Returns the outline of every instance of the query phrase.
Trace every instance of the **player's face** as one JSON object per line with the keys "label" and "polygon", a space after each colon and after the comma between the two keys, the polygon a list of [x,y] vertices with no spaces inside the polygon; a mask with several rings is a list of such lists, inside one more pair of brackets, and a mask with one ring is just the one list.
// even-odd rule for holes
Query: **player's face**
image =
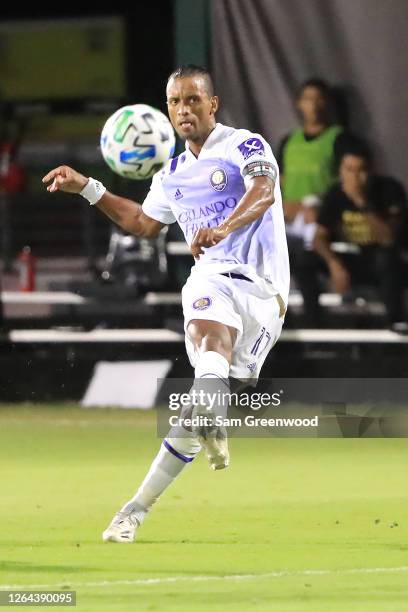
{"label": "player's face", "polygon": [[369,171],[367,162],[364,158],[353,155],[346,155],[342,158],[339,170],[340,179],[344,190],[348,192],[360,192],[364,190],[367,185],[369,178]]}
{"label": "player's face", "polygon": [[319,87],[309,86],[303,89],[297,103],[298,109],[305,121],[314,121],[324,119],[327,113],[328,101],[326,96]]}
{"label": "player's face", "polygon": [[215,113],[218,107],[218,98],[215,96],[210,96],[206,88],[205,79],[199,76],[176,78],[170,80],[167,86],[167,102],[169,118],[173,126],[180,138],[193,142],[199,143],[204,141],[215,126]]}

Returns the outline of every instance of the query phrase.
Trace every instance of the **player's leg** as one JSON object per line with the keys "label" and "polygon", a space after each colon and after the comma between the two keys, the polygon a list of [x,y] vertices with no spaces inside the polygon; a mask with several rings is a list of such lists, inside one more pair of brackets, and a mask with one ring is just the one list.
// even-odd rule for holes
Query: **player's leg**
{"label": "player's leg", "polygon": [[[187,328],[188,335],[198,356],[195,367],[195,375],[199,371],[202,377],[201,371],[210,368],[210,373],[216,375],[221,374],[228,374],[228,370],[237,333],[235,328],[216,321],[203,319],[194,319],[189,321]],[[210,352],[215,353],[223,358],[222,361],[216,357],[215,364],[210,356],[205,354]]]}
{"label": "player's leg", "polygon": [[226,468],[229,464],[228,444],[225,427],[210,424],[217,416],[223,418],[227,416],[228,401],[230,392],[229,383],[229,371],[233,348],[236,340],[237,332],[235,328],[213,320],[193,319],[187,325],[186,334],[195,356],[195,381],[190,393],[194,390],[198,393],[203,392],[203,401],[192,407],[192,416],[204,418],[208,422],[203,425],[195,426],[194,431],[204,449],[211,468],[215,470]]}
{"label": "player's leg", "polygon": [[136,529],[141,525],[150,509],[160,496],[183,470],[195,457],[202,448],[196,437],[190,432],[181,428],[172,428],[160,447],[159,451],[143,481],[133,497],[128,501],[114,517],[108,528],[103,532],[103,541],[121,542],[125,543],[134,541]]}
{"label": "player's leg", "polygon": [[[182,427],[173,427],[165,439],[145,478],[133,497],[119,511],[103,534],[104,541],[123,542],[133,542],[137,528],[141,525],[150,509],[160,496],[183,470],[195,457],[204,445],[211,466],[216,469],[228,466],[228,450],[226,438],[220,439],[220,434],[211,441],[205,439],[206,431],[201,432],[204,436],[200,443],[195,432],[186,430]],[[236,331],[222,324],[211,321],[198,320],[190,322],[188,334],[197,354],[194,388],[199,392],[200,382],[205,381],[205,392],[216,393],[221,385],[224,392],[229,390],[227,386],[229,366]],[[216,385],[212,384],[215,379]]]}
{"label": "player's leg", "polygon": [[[182,292],[182,300],[185,323],[185,335],[186,349],[191,364],[195,371],[195,380],[192,389],[203,389],[211,392],[213,396],[220,392],[220,402],[214,407],[213,412],[226,415],[227,403],[224,398],[230,396],[228,383],[231,359],[235,344],[242,333],[242,320],[236,309],[234,302],[234,288],[229,278],[221,274],[207,275],[196,272],[191,274]],[[207,442],[202,435],[200,436],[212,469],[220,469],[228,465],[228,449],[226,437],[220,438],[223,433],[221,429],[216,430]],[[195,411],[201,410],[208,415],[208,406],[198,406]],[[214,445],[219,437],[221,441],[217,450]],[[202,431],[196,433],[207,434]],[[214,448],[210,449],[212,443]]]}
{"label": "player's leg", "polygon": [[[183,428],[172,428],[162,445],[143,482],[134,495],[115,516],[103,535],[104,541],[125,542],[133,542],[137,528],[142,523],[151,507],[174,480],[201,450],[201,446],[195,434]],[[229,365],[236,332],[235,328],[213,321],[199,320],[190,326],[186,325],[186,344],[191,363],[195,369],[195,380],[213,376],[219,382],[228,379]],[[207,288],[214,298],[201,298],[205,305],[207,299],[215,316],[227,316],[229,304],[224,297],[215,295],[216,291],[213,287],[204,287],[201,281],[200,291]],[[183,301],[190,305],[190,310],[184,312],[188,324],[193,321],[196,314],[197,298],[201,300],[199,292],[196,297],[183,290]],[[224,450],[221,457],[217,453],[215,466],[227,467],[227,460],[224,443]],[[222,303],[215,312],[213,308],[218,302],[219,297]],[[234,315],[232,311],[228,317],[235,323]],[[240,320],[235,314],[237,327]]]}
{"label": "player's leg", "polygon": [[[220,437],[220,431],[216,430],[214,440],[206,439],[206,432],[200,432],[204,435],[200,443],[195,432],[189,431],[181,427],[173,427],[164,441],[145,478],[135,494],[114,517],[110,525],[103,533],[103,541],[124,542],[134,542],[136,529],[141,525],[150,509],[160,496],[183,470],[195,457],[204,445],[211,466],[214,470],[227,467],[229,460],[226,436]],[[235,330],[224,325],[213,321],[191,321],[188,327],[190,339],[198,356],[196,361],[194,386],[198,390],[201,382],[205,380],[204,390],[215,394],[220,388],[224,392],[230,390],[227,385],[230,359],[235,338]]]}

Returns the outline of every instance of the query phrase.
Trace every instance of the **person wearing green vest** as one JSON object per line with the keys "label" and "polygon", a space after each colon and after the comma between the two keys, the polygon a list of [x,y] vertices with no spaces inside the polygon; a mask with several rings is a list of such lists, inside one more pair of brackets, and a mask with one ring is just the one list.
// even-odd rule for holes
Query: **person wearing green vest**
{"label": "person wearing green vest", "polygon": [[288,244],[291,257],[291,267],[304,300],[305,326],[316,326],[321,324],[321,313],[316,297],[316,288],[319,262],[312,250],[312,244],[316,228],[316,221],[321,198],[337,179],[337,161],[352,138],[341,126],[333,122],[330,88],[326,82],[315,77],[304,82],[299,89],[296,106],[301,118],[301,125],[288,134],[281,142],[278,153]]}
{"label": "person wearing green vest", "polygon": [[285,171],[284,188],[285,198],[288,203],[299,202],[306,196],[312,194],[323,194],[332,184],[335,178],[334,165],[334,144],[337,138],[342,132],[342,128],[336,124],[326,128],[319,134],[311,138],[307,136],[302,128],[295,129],[288,137],[284,151],[284,163]]}

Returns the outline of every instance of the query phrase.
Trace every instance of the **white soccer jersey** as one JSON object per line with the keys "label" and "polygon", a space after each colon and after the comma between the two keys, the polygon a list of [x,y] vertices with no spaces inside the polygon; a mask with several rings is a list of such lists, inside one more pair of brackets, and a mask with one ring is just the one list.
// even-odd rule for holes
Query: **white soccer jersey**
{"label": "white soccer jersey", "polygon": [[238,229],[216,245],[205,249],[193,268],[191,273],[209,274],[232,271],[245,275],[254,280],[264,279],[273,293],[279,293],[287,304],[289,288],[289,263],[279,179],[278,167],[269,144],[259,135],[243,129],[235,129],[218,123],[204,144],[197,159],[189,149],[187,142],[185,152],[169,161],[163,170],[154,176],[150,190],[143,204],[143,210],[146,215],[165,224],[178,222],[189,245],[198,229],[202,227],[216,227],[233,212],[246,190],[243,175],[246,166],[257,161],[269,161],[275,166],[277,176],[274,193],[275,202],[262,217]]}

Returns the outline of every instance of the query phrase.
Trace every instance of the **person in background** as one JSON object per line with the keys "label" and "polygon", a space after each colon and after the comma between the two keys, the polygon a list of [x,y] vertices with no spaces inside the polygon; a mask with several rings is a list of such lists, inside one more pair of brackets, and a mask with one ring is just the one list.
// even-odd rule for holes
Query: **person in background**
{"label": "person in background", "polygon": [[296,106],[301,118],[301,124],[283,139],[279,147],[277,160],[280,168],[284,205],[284,211],[292,271],[304,300],[305,324],[310,327],[321,324],[321,313],[316,296],[318,296],[318,271],[319,263],[312,249],[312,245],[316,228],[316,221],[321,198],[337,178],[337,161],[345,147],[352,141],[353,137],[344,131],[343,127],[333,122],[332,100],[329,86],[325,81],[315,78],[310,78],[301,85],[297,97]]}
{"label": "person in background", "polygon": [[[407,199],[403,186],[395,179],[374,174],[372,170],[371,157],[365,145],[356,143],[344,151],[340,162],[339,173],[340,182],[332,187],[325,196],[318,218],[314,246],[315,251],[327,264],[333,289],[340,294],[346,294],[356,283],[373,284],[379,287],[386,309],[389,326],[395,331],[405,332],[408,326],[404,304],[404,291],[401,253],[407,226]],[[331,249],[332,242],[345,242],[354,247],[353,254],[338,254]]]}

